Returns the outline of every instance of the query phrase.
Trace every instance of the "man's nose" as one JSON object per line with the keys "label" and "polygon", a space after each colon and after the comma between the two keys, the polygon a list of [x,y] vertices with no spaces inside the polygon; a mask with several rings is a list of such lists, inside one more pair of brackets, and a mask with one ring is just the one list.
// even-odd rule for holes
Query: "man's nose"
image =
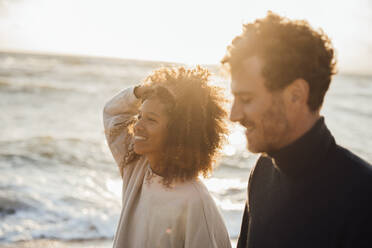
{"label": "man's nose", "polygon": [[235,101],[234,99],[231,109],[230,116],[230,120],[233,122],[238,122],[242,120],[244,116],[244,115],[241,104],[237,103],[236,99]]}

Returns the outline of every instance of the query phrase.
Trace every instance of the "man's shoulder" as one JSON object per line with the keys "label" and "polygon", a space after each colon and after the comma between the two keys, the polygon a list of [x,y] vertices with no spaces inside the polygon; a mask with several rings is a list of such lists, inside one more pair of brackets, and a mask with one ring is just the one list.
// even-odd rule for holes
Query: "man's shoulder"
{"label": "man's shoulder", "polygon": [[368,162],[360,157],[349,150],[337,144],[332,157],[332,160],[342,166],[355,172],[356,173],[360,173],[368,177],[372,177],[372,165]]}
{"label": "man's shoulder", "polygon": [[252,187],[254,183],[255,184],[262,184],[262,183],[270,181],[270,180],[275,173],[276,175],[276,170],[273,163],[272,158],[262,154],[258,159],[254,167],[252,168],[248,182],[248,188]]}
{"label": "man's shoulder", "polygon": [[337,145],[331,157],[332,160],[330,162],[335,164],[335,168],[339,170],[344,170],[341,174],[345,174],[345,184],[349,184],[350,189],[356,193],[356,195],[358,191],[361,194],[365,193],[372,194],[372,165],[368,162],[344,147]]}
{"label": "man's shoulder", "polygon": [[273,168],[273,162],[272,158],[265,154],[261,154],[257,161],[256,166],[258,166],[262,168]]}
{"label": "man's shoulder", "polygon": [[251,177],[255,176],[255,177],[260,175],[263,173],[270,171],[274,169],[274,165],[272,160],[273,159],[268,156],[264,154],[262,154],[258,159],[255,165],[252,169],[251,173]]}

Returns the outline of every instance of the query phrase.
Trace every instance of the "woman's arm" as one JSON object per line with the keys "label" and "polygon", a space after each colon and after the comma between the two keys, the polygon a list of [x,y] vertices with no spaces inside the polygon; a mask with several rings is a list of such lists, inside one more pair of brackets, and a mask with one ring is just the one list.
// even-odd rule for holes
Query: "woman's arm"
{"label": "woman's arm", "polygon": [[129,132],[129,126],[136,120],[135,117],[137,115],[138,109],[141,103],[140,99],[135,96],[134,91],[135,87],[131,87],[122,91],[107,102],[104,108],[103,115],[104,128],[107,141],[109,147],[116,162],[119,168],[122,175],[122,166],[124,157],[128,150],[128,147],[131,141],[132,136]]}

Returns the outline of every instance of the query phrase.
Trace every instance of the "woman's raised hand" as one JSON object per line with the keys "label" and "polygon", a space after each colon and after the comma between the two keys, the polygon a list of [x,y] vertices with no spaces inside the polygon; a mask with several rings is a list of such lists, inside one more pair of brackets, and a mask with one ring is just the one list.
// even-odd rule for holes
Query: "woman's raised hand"
{"label": "woman's raised hand", "polygon": [[142,98],[143,95],[147,92],[151,90],[151,86],[149,85],[143,84],[145,85],[140,85],[135,87],[134,92],[135,96],[138,98]]}

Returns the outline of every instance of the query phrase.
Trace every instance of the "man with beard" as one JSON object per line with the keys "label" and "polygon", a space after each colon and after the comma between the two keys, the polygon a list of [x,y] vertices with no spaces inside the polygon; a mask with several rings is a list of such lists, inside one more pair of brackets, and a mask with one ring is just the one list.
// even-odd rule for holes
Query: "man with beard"
{"label": "man with beard", "polygon": [[230,119],[239,123],[246,128],[247,147],[249,151],[262,154],[251,173],[248,185],[248,197],[244,212],[240,235],[237,248],[318,247],[372,247],[372,166],[336,143],[319,112],[335,71],[334,50],[329,38],[320,30],[313,30],[306,21],[290,20],[269,12],[266,17],[244,25],[243,32],[232,41],[222,62],[228,69],[232,80],[231,87],[234,98]]}

